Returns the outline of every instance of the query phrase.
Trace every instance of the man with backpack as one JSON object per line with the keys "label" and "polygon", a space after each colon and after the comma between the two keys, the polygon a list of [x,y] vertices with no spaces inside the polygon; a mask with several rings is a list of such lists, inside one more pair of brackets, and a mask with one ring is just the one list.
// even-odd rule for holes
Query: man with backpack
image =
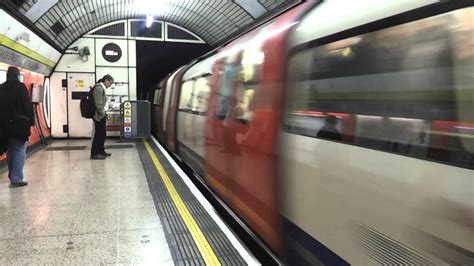
{"label": "man with backpack", "polygon": [[106,98],[105,90],[111,87],[114,82],[113,77],[109,75],[105,75],[102,79],[98,80],[97,84],[93,87],[92,92],[92,97],[95,107],[95,111],[92,118],[94,122],[94,133],[91,151],[91,159],[96,160],[102,160],[111,155],[110,153],[105,152],[104,146],[106,138],[106,122],[107,116],[105,112]]}

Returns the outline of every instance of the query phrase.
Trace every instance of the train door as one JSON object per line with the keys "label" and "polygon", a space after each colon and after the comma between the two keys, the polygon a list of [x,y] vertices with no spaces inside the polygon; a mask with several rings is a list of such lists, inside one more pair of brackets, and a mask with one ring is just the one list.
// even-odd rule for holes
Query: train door
{"label": "train door", "polygon": [[[234,97],[233,104],[228,120],[231,134],[228,138],[232,138],[233,154],[232,164],[233,172],[233,194],[239,196],[235,198],[235,203],[241,215],[246,218],[249,223],[276,251],[280,251],[279,232],[279,222],[277,200],[277,184],[275,167],[276,161],[277,132],[279,128],[278,111],[278,103],[282,93],[282,84],[278,82],[267,83],[263,81],[263,66],[264,56],[262,48],[256,45],[243,50],[239,57],[235,73],[233,92]],[[279,66],[273,68],[269,66],[266,70],[277,71]]]}
{"label": "train door", "polygon": [[205,156],[206,120],[206,116],[208,107],[208,103],[210,92],[209,80],[210,76],[204,75],[197,78],[194,83],[193,94],[192,106],[191,107],[193,115],[191,126],[193,134],[191,136],[191,141],[197,154],[203,159],[202,161],[198,161],[196,169],[201,176],[205,176],[205,170],[204,161]]}
{"label": "train door", "polygon": [[278,189],[277,179],[278,159],[278,136],[281,125],[281,120],[286,62],[285,61],[287,28],[299,12],[295,11],[287,14],[285,19],[272,22],[244,38],[230,45],[220,53],[229,55],[217,63],[213,72],[221,75],[216,75],[208,114],[206,148],[206,178],[210,185],[222,196],[256,233],[278,253],[282,252],[280,221],[277,193]]}
{"label": "train door", "polygon": [[229,108],[228,104],[230,100],[232,87],[232,75],[234,66],[232,62],[226,62],[222,59],[216,61],[213,71],[213,73],[221,73],[223,74],[213,76],[212,82],[213,86],[209,103],[209,109],[206,127],[206,142],[205,146],[206,156],[206,180],[213,189],[228,203],[232,203],[233,195],[229,189],[231,186],[231,174],[233,170],[231,166],[232,155],[229,151],[229,147],[225,140],[227,134],[227,112]]}
{"label": "train door", "polygon": [[170,77],[166,82],[166,88],[164,94],[164,101],[162,110],[163,110],[162,122],[163,130],[165,138],[166,138],[167,124],[167,116],[169,108],[171,95],[173,81],[175,77],[176,73],[180,70],[176,70]]}
{"label": "train door", "polygon": [[152,103],[152,111],[151,115],[152,119],[152,126],[151,131],[153,135],[158,136],[159,134],[159,127],[160,129],[159,123],[159,119],[160,99],[160,95],[162,91],[161,85],[157,87],[157,88],[150,93],[149,101]]}
{"label": "train door", "polygon": [[241,52],[225,59],[219,69],[222,77],[217,83],[213,98],[212,109],[208,117],[206,152],[208,173],[207,180],[216,191],[227,200],[248,225],[263,238],[276,250],[280,250],[278,227],[278,208],[276,198],[275,158],[274,152],[277,128],[272,104],[279,95],[273,95],[281,93],[281,89],[277,89],[263,93],[257,83],[261,71],[262,55],[261,51],[254,52],[253,47],[251,52]]}
{"label": "train door", "polygon": [[157,137],[162,141],[164,141],[164,133],[163,120],[164,104],[166,89],[167,79],[168,81],[169,77],[167,77],[160,83],[161,89],[160,88],[161,91],[159,96],[157,109],[156,113],[157,121],[156,119],[157,127]]}
{"label": "train door", "polygon": [[169,108],[166,121],[167,127],[167,145],[172,151],[177,152],[176,137],[176,123],[178,104],[181,86],[181,80],[183,75],[187,68],[184,67],[179,70],[175,76],[171,86],[171,92]]}
{"label": "train door", "polygon": [[81,116],[80,107],[80,101],[84,95],[88,93],[90,86],[93,86],[95,82],[95,74],[91,73],[67,73],[67,94],[68,100],[67,111],[68,131],[69,137],[91,137],[92,131],[92,119],[86,119]]}

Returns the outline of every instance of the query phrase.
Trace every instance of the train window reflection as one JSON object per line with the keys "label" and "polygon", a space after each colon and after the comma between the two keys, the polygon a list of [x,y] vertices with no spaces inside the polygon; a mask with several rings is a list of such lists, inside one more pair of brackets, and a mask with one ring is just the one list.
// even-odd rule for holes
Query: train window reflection
{"label": "train window reflection", "polygon": [[158,89],[156,89],[154,93],[153,104],[158,106],[159,105],[161,90],[160,88]]}
{"label": "train window reflection", "polygon": [[237,80],[236,89],[236,97],[237,103],[234,112],[234,117],[236,121],[244,124],[248,124],[252,120],[255,91],[257,87],[262,65],[265,59],[265,56],[260,46],[251,46],[243,51],[240,70],[241,70]]}
{"label": "train window reflection", "polygon": [[194,80],[192,80],[184,82],[181,88],[181,92],[179,104],[179,110],[186,111],[191,110],[192,102],[192,96],[193,92]]}
{"label": "train window reflection", "polygon": [[203,115],[207,112],[210,92],[209,82],[208,77],[199,77],[195,82],[193,94],[192,107],[193,112]]}
{"label": "train window reflection", "polygon": [[254,100],[254,86],[245,85],[240,83],[237,87],[237,103],[236,107],[234,111],[234,118],[242,123],[247,124],[252,118],[253,113],[253,109],[252,105]]}
{"label": "train window reflection", "polygon": [[224,120],[227,115],[230,104],[233,86],[235,77],[238,70],[236,66],[232,63],[226,63],[223,67],[223,71],[221,79],[221,85],[218,94],[217,113],[216,115],[218,119]]}
{"label": "train window reflection", "polygon": [[[474,169],[474,25],[471,20],[474,15],[474,7],[448,13],[345,39],[319,46],[309,45],[292,54],[289,61],[289,84],[290,92],[288,96],[285,119],[285,130],[291,133],[320,138],[330,139],[368,148],[408,155]],[[323,134],[319,133],[325,125],[332,134]],[[329,113],[344,114],[334,116]]]}
{"label": "train window reflection", "polygon": [[176,91],[176,80],[174,77],[171,84],[170,92],[171,90],[171,95],[169,99],[169,109],[173,109],[171,108],[175,106],[175,99],[176,95],[175,97]]}
{"label": "train window reflection", "polygon": [[203,115],[207,112],[210,90],[208,76],[201,76],[200,78],[185,81],[181,88],[181,92],[179,102],[179,110],[182,111],[191,112],[195,114]]}

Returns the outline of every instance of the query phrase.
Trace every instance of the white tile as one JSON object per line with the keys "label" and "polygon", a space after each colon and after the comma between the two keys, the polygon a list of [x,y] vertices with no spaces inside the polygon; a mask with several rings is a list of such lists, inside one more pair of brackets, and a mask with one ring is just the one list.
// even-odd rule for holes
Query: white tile
{"label": "white tile", "polygon": [[63,265],[94,265],[115,264],[117,260],[117,246],[118,232],[109,232],[111,233],[90,234],[74,235],[70,237],[70,241],[63,261]]}
{"label": "white tile", "polygon": [[65,256],[68,237],[40,237],[38,238],[23,238],[7,240],[0,240],[0,265],[36,265],[40,264],[45,265],[57,265],[61,264]]}
{"label": "white tile", "polygon": [[120,231],[119,235],[117,261],[118,264],[129,265],[174,265],[164,233],[162,230],[151,229],[151,230]]}
{"label": "white tile", "polygon": [[[161,223],[158,216],[136,148],[109,149],[113,156],[102,161],[90,160],[90,140],[52,141],[47,147],[87,146],[87,150],[73,151],[41,151],[28,158],[24,171],[26,179],[29,183],[27,187],[12,189],[8,187],[7,172],[0,172],[0,265],[49,264],[63,265],[134,264],[173,265],[173,261],[168,247]],[[107,140],[107,144],[118,145],[117,140]]]}

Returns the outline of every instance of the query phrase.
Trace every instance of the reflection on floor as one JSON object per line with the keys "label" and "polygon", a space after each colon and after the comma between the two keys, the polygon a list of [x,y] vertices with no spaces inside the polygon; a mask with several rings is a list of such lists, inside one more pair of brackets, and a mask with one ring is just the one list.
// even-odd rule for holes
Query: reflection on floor
{"label": "reflection on floor", "polygon": [[[109,139],[105,145],[113,145],[107,152],[112,152],[112,157],[102,160],[89,160],[90,140],[53,141],[48,147],[73,147],[88,146],[84,149],[64,149],[60,148],[40,151],[29,157],[25,165],[25,178],[29,185],[21,188],[8,188],[9,182],[6,171],[0,171],[0,265],[39,264],[140,264],[169,265],[173,264],[161,223],[157,214],[141,163],[136,149],[128,143],[124,144]],[[117,145],[128,145],[122,148]]]}

